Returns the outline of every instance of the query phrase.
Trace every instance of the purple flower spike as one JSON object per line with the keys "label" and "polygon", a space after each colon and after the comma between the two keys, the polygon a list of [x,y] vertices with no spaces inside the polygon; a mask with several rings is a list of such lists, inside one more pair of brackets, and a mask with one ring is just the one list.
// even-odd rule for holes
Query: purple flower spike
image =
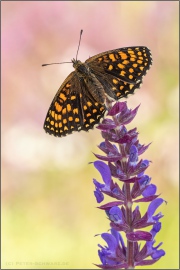
{"label": "purple flower spike", "polygon": [[[101,235],[107,246],[98,245],[100,249],[98,253],[102,264],[95,265],[103,269],[132,269],[138,266],[142,266],[151,265],[157,262],[165,253],[163,249],[159,249],[162,243],[155,246],[155,238],[161,229],[161,224],[160,220],[163,216],[160,212],[156,213],[156,211],[161,205],[165,201],[156,194],[157,188],[155,184],[151,182],[151,178],[145,173],[150,164],[150,160],[139,158],[148,148],[150,144],[146,145],[140,143],[138,139],[138,133],[136,128],[128,130],[126,125],[130,123],[136,115],[139,108],[139,106],[132,110],[127,108],[127,102],[116,102],[113,107],[109,101],[109,105],[108,118],[104,119],[101,124],[97,127],[101,132],[104,141],[100,143],[99,148],[103,153],[103,155],[94,155],[100,160],[94,161],[94,166],[99,172],[102,178],[102,184],[94,179],[95,190],[94,193],[97,202],[100,203],[108,196],[114,200],[97,207],[106,213],[110,223],[111,233],[102,233]],[[144,203],[147,208],[146,213],[142,215],[138,205]],[[143,241],[144,245],[141,248],[140,241]],[[149,231],[143,229],[149,227]],[[126,242],[123,241],[123,235]]]}

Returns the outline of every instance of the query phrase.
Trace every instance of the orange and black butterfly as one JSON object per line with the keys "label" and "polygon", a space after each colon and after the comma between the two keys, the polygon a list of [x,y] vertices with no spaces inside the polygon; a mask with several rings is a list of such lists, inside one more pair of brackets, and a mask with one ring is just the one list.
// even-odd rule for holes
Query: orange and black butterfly
{"label": "orange and black butterfly", "polygon": [[105,102],[107,98],[117,100],[127,96],[129,94],[133,94],[134,90],[140,87],[143,77],[152,64],[151,52],[146,46],[135,46],[133,47],[126,47],[112,50],[101,53],[89,58],[83,63],[76,58],[71,61],[75,69],[65,80],[60,87],[51,104],[44,122],[44,128],[47,133],[60,137],[70,134],[74,131],[87,131],[93,128],[95,124],[98,124],[100,120],[104,115],[106,108]]}

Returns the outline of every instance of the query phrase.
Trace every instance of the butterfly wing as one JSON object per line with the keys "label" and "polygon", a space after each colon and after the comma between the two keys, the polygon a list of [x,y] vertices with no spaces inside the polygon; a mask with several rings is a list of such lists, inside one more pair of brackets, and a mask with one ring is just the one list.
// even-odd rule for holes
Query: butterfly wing
{"label": "butterfly wing", "polygon": [[52,102],[48,111],[44,124],[44,128],[47,133],[52,134],[59,137],[64,136],[70,134],[74,131],[79,131],[83,130],[87,131],[93,128],[95,124],[99,123],[99,119],[103,116],[106,110],[104,106],[95,101],[86,88],[84,81],[80,79],[74,71],[68,76],[59,89]]}
{"label": "butterfly wing", "polygon": [[101,53],[90,58],[85,61],[89,66],[95,75],[100,81],[103,86],[105,86],[105,90],[107,93],[106,88],[108,88],[111,93],[110,97],[114,95],[118,99],[125,97],[129,94],[133,94],[134,90],[139,87],[142,82],[142,78],[150,67],[152,63],[151,52],[147,47],[139,46],[141,47],[129,47],[121,48]]}

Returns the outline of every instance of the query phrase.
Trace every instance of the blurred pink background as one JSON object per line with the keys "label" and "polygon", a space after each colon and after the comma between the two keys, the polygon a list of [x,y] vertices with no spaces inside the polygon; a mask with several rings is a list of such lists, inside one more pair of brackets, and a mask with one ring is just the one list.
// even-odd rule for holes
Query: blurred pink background
{"label": "blurred pink background", "polygon": [[[178,11],[179,3],[175,1],[98,1],[76,2],[68,1],[2,1],[1,5],[2,41],[1,47],[2,65],[2,269],[61,269],[96,268],[92,263],[99,263],[97,243],[104,244],[99,237],[94,237],[95,234],[105,232],[110,228],[106,217],[97,207],[93,192],[92,177],[100,180],[100,176],[88,162],[96,160],[91,152],[99,152],[97,145],[102,141],[99,130],[77,133],[61,138],[56,138],[45,133],[43,129],[44,120],[51,101],[62,82],[73,69],[71,64],[56,65],[42,68],[42,63],[69,61],[76,56],[80,30],[84,30],[78,57],[83,62],[90,56],[109,50],[127,46],[147,46],[152,50],[153,65],[145,77],[141,89],[127,100],[129,107],[133,108],[141,103],[138,114],[131,126],[138,128],[140,142],[145,144],[152,143],[149,149],[142,157],[153,161],[147,173],[152,177],[152,182],[158,186],[158,192],[169,203],[160,209],[165,216],[162,220],[162,230],[157,239],[157,243],[164,241],[163,248],[167,254],[156,264],[148,269],[178,269],[179,250],[178,241],[178,144],[178,135],[179,85],[178,76],[179,72],[178,27],[179,15]],[[141,207],[145,210],[147,205]]]}

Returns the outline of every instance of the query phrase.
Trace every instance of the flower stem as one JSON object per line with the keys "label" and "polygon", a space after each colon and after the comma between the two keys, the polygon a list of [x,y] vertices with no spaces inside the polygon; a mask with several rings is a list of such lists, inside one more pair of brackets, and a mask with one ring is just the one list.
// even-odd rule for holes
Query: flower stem
{"label": "flower stem", "polygon": [[[125,209],[126,211],[126,221],[129,226],[130,230],[131,233],[133,230],[131,224],[132,226],[132,201],[130,189],[130,183],[125,183],[124,186],[126,201]],[[127,257],[128,269],[134,269],[134,243],[127,240],[127,251],[126,255]]]}

